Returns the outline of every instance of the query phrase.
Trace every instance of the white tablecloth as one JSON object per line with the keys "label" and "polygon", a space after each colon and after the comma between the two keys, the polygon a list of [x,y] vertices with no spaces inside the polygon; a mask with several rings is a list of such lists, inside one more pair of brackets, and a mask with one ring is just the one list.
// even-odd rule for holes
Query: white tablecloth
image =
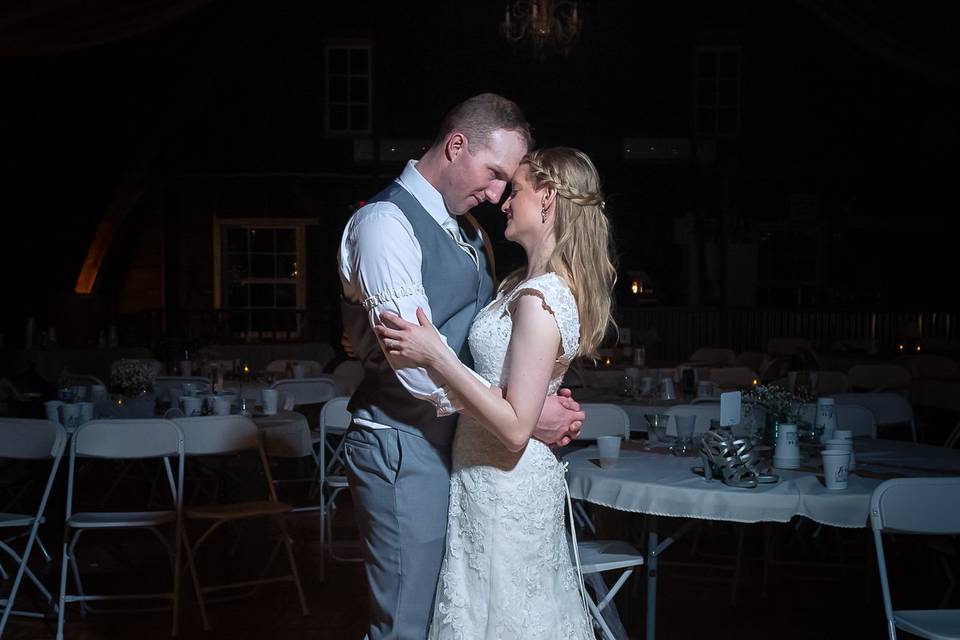
{"label": "white tablecloth", "polygon": [[[808,470],[774,470],[781,478],[779,483],[748,489],[729,488],[718,479],[708,483],[690,469],[701,464],[699,457],[676,457],[667,453],[625,449],[616,468],[602,470],[597,464],[598,452],[594,446],[565,456],[569,464],[569,484],[572,497],[619,510],[665,516],[751,523],[768,521],[787,522],[794,516],[804,516],[821,523],[841,527],[868,527],[869,498],[882,479],[851,474],[848,489],[843,491],[827,491],[820,477]],[[908,475],[960,474],[960,451],[898,441],[857,439],[855,447],[858,465],[866,472]]]}

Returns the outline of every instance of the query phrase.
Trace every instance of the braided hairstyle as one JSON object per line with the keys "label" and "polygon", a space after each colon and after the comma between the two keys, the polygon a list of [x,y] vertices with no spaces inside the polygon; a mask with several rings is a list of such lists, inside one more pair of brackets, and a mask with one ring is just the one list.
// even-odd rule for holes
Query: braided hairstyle
{"label": "braided hairstyle", "polygon": [[[597,171],[589,156],[578,150],[564,146],[530,151],[520,163],[527,165],[531,182],[537,190],[546,187],[556,191],[553,229],[556,240],[555,247],[546,264],[546,271],[556,273],[565,279],[571,289],[577,304],[580,324],[580,345],[577,355],[595,357],[609,325],[613,324],[612,305],[612,290],[616,280],[616,271],[611,258],[613,253],[611,225],[605,214],[603,196]],[[527,270],[523,267],[509,275],[500,287],[507,292],[518,284]]]}

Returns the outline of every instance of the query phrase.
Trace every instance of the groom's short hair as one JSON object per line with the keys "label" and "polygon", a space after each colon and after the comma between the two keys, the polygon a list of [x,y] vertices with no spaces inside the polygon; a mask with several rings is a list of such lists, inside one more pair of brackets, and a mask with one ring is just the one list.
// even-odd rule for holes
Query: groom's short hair
{"label": "groom's short hair", "polygon": [[433,146],[442,145],[448,135],[454,132],[461,132],[466,136],[470,144],[469,148],[472,153],[488,144],[490,135],[493,131],[502,129],[519,133],[526,143],[527,149],[532,149],[534,145],[531,128],[519,106],[505,97],[492,93],[484,93],[465,100],[451,109],[443,119]]}

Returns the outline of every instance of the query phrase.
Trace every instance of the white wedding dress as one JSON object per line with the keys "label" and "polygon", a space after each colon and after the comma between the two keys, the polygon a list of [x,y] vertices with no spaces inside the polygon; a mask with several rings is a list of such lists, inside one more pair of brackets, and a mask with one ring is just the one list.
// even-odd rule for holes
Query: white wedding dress
{"label": "white wedding dress", "polygon": [[[564,515],[566,501],[565,468],[546,445],[532,438],[522,453],[510,452],[478,422],[465,416],[460,419],[454,442],[446,549],[439,580],[429,638],[436,640],[558,640],[562,639],[593,640],[595,636],[581,597],[577,573],[569,554]],[[579,319],[575,299],[564,281],[553,273],[526,280],[507,296],[500,295],[478,314],[470,330],[469,341],[477,372],[494,385],[509,380],[508,372],[503,371],[512,330],[511,305],[521,294],[537,295],[556,320],[561,337],[563,355],[557,359],[547,394],[556,393],[568,365],[578,349]]]}

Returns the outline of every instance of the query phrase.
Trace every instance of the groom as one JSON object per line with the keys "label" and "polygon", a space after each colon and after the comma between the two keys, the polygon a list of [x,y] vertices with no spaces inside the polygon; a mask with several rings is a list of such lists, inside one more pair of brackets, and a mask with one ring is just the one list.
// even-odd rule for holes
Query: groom
{"label": "groom", "polygon": [[[350,402],[353,424],[344,439],[348,476],[363,547],[371,602],[370,640],[384,638],[423,639],[428,631],[445,541],[452,443],[459,406],[440,381],[422,368],[393,368],[386,359],[372,327],[386,310],[416,322],[416,309],[421,306],[448,344],[468,367],[473,364],[466,338],[475,315],[490,301],[494,291],[488,240],[468,211],[483,202],[498,203],[514,171],[532,143],[530,128],[518,106],[506,98],[490,93],[475,96],[454,107],[442,122],[437,137],[419,162],[410,160],[399,177],[354,214],[343,233],[339,256],[339,270],[343,289],[342,312],[345,330],[366,374]],[[548,444],[568,442],[577,436],[584,415],[570,398],[554,396],[546,402],[535,436]]]}

